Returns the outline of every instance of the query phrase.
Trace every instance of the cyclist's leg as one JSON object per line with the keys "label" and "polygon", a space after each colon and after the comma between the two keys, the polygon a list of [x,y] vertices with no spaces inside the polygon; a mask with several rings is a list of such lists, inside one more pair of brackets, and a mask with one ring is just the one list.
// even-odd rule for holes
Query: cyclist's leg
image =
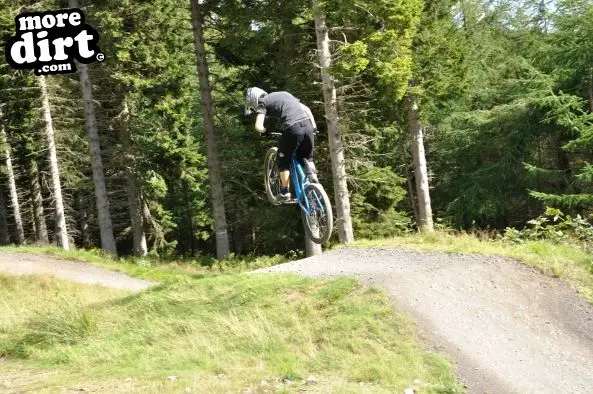
{"label": "cyclist's leg", "polygon": [[281,196],[290,198],[289,190],[290,164],[291,158],[299,144],[299,137],[289,129],[283,132],[279,142],[277,160],[280,173],[280,177],[282,185],[282,191]]}
{"label": "cyclist's leg", "polygon": [[316,172],[314,162],[314,134],[312,125],[307,128],[302,142],[297,149],[297,157],[306,159],[309,165],[307,171],[310,170],[313,172],[313,177],[315,172]]}
{"label": "cyclist's leg", "polygon": [[307,159],[309,162],[313,162],[314,154],[314,135],[312,130],[307,130],[303,136],[302,141],[299,145],[296,152],[297,153],[297,157]]}

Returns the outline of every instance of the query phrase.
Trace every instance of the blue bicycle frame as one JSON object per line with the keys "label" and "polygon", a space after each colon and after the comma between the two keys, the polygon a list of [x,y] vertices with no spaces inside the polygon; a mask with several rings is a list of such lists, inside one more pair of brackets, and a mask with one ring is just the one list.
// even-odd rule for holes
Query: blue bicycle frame
{"label": "blue bicycle frame", "polygon": [[[306,186],[310,184],[309,180],[306,176],[302,166],[299,160],[297,160],[294,154],[291,159],[290,171],[291,173],[291,178],[293,181],[293,187],[295,191],[297,203],[306,214],[310,216],[311,211],[309,202],[307,198],[304,198],[304,193]],[[320,208],[322,215],[323,213],[323,206],[316,192],[315,197]]]}

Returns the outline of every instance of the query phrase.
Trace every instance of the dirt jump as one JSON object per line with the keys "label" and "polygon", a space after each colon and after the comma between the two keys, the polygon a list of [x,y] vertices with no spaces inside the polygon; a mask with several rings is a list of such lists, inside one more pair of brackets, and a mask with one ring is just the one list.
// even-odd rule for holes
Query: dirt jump
{"label": "dirt jump", "polygon": [[322,255],[263,269],[255,272],[286,272],[318,277],[357,276],[365,283],[380,286],[388,292],[395,306],[404,312],[415,322],[419,335],[431,347],[448,355],[456,365],[458,374],[470,393],[593,393],[593,307],[562,281],[546,277],[518,262],[498,257],[405,251],[390,249],[366,249],[344,248],[331,251]]}

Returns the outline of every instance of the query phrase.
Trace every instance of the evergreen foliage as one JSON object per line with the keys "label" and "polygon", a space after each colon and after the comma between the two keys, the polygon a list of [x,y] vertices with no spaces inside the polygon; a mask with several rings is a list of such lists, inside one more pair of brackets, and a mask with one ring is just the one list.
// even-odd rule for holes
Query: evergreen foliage
{"label": "evergreen foliage", "polygon": [[[552,5],[534,0],[512,0],[501,2],[438,0],[361,1],[329,0],[320,3],[327,16],[341,125],[346,152],[354,230],[357,238],[385,237],[413,230],[416,222],[414,180],[405,96],[413,94],[418,100],[424,132],[434,219],[461,228],[523,228],[547,206],[555,206],[572,219],[587,221],[593,212],[593,5],[592,0],[562,0]],[[100,46],[107,60],[89,65],[114,231],[120,255],[133,253],[128,173],[134,174],[142,207],[143,228],[152,254],[190,256],[215,255],[216,247],[208,171],[189,0],[105,0],[80,2],[88,20],[101,34]],[[263,157],[272,141],[262,140],[253,129],[254,119],[242,115],[244,90],[251,86],[291,92],[312,109],[321,132],[316,141],[316,161],[320,180],[332,196],[332,179],[311,1],[245,0],[204,1],[206,49],[210,68],[220,166],[232,252],[240,254],[275,254],[304,249],[304,233],[296,207],[270,207],[263,190]],[[55,224],[39,88],[32,72],[14,71],[3,61],[0,65],[0,107],[12,157],[27,243],[38,242],[32,184],[35,177],[41,186],[43,213],[51,242],[55,243]],[[47,77],[69,235],[78,247],[97,247],[101,244],[79,81],[75,74]],[[14,18],[19,12],[67,7],[68,1],[0,0],[0,39],[4,42],[15,33]],[[10,242],[14,242],[15,225],[9,202],[5,164],[0,165],[0,191],[4,199]],[[272,131],[279,126],[271,122],[266,125]]]}

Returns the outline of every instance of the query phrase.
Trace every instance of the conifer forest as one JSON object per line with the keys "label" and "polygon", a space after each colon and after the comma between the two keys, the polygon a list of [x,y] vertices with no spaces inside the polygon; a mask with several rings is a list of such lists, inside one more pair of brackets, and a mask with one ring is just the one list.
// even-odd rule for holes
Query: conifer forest
{"label": "conifer forest", "polygon": [[[285,254],[305,249],[305,231],[296,205],[273,206],[267,200],[263,184],[263,157],[275,141],[261,137],[254,129],[255,117],[244,115],[245,89],[256,86],[268,92],[289,91],[311,109],[318,127],[315,155],[318,176],[334,206],[334,244],[444,228],[501,232],[510,227],[522,229],[550,207],[592,223],[593,206],[593,0],[585,0],[119,0],[0,0],[0,244],[55,245],[64,248],[102,249],[116,255],[178,257]],[[85,64],[77,60],[75,72],[41,75],[31,70],[14,68],[6,60],[9,42],[19,27],[15,18],[22,13],[77,9],[84,11],[85,21],[97,31],[103,60]],[[280,127],[269,119],[265,126],[272,132]]]}

